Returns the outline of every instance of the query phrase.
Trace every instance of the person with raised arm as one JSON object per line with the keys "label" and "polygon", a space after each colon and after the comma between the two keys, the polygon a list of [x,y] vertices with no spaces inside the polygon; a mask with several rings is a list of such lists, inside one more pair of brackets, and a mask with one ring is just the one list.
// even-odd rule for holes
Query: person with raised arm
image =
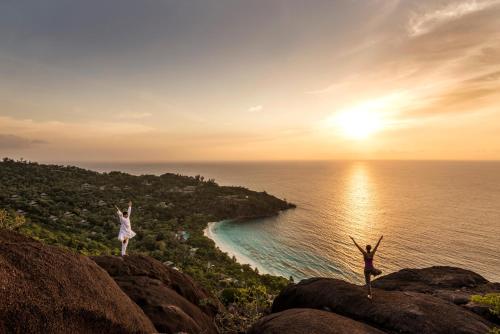
{"label": "person with raised arm", "polygon": [[357,244],[353,237],[349,236],[355,245],[363,255],[364,263],[364,272],[365,280],[368,292],[368,298],[372,300],[371,280],[371,276],[378,276],[383,272],[380,270],[375,268],[373,264],[373,259],[383,237],[383,236],[380,237],[376,245],[373,250],[370,244],[366,245],[365,250]]}
{"label": "person with raised arm", "polygon": [[115,205],[120,222],[120,228],[118,236],[118,240],[122,241],[121,257],[126,255],[126,250],[128,245],[129,239],[133,238],[137,234],[131,229],[130,214],[131,216],[132,203],[130,200],[129,202],[128,210],[122,213],[119,208]]}

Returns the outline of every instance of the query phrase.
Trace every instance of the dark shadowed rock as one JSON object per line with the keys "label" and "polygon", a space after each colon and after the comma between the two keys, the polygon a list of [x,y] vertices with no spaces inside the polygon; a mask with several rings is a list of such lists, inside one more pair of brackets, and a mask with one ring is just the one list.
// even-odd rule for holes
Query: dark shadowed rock
{"label": "dark shadowed rock", "polygon": [[130,300],[107,273],[90,259],[58,248],[44,245],[34,240],[6,230],[0,230],[0,333],[148,333],[155,332],[154,326],[139,307]]}
{"label": "dark shadowed rock", "polygon": [[302,334],[306,333],[311,334],[383,334],[384,332],[367,325],[331,312],[312,309],[291,309],[269,315],[261,319],[252,326],[246,334]]}
{"label": "dark shadowed rock", "polygon": [[153,322],[158,331],[168,333],[186,332],[191,333],[217,333],[213,318],[221,307],[218,301],[204,289],[196,284],[189,276],[168,267],[156,260],[146,256],[132,255],[124,257],[107,256],[93,257],[94,261],[107,271],[111,275],[126,294],[141,307]]}
{"label": "dark shadowed rock", "polygon": [[464,305],[463,306],[464,308],[479,315],[488,320],[498,325],[500,324],[500,320],[498,316],[491,312],[491,306],[478,303],[471,301]]}
{"label": "dark shadowed rock", "polygon": [[404,269],[397,272],[386,275],[377,279],[372,282],[372,286],[378,288],[386,290],[414,291],[418,292],[427,293],[442,289],[453,290],[464,288],[476,288],[489,282],[484,278],[475,272],[455,267],[441,266],[436,266],[432,267],[419,269]]}
{"label": "dark shadowed rock", "polygon": [[388,332],[433,334],[444,333],[485,333],[493,324],[475,314],[467,311],[460,307],[433,296],[415,292],[389,291],[374,289],[374,297],[373,302],[366,298],[366,291],[364,287],[351,284],[341,280],[322,278],[313,278],[285,288],[275,300],[272,307],[272,312],[278,312],[293,308],[309,308],[322,309],[326,307],[336,313],[371,325]]}
{"label": "dark shadowed rock", "polygon": [[462,305],[468,310],[478,314],[488,320],[496,323],[500,323],[500,319],[491,313],[488,306],[470,302],[471,295],[491,293],[500,293],[500,283],[491,283],[481,276],[471,271],[455,267],[439,266],[421,269],[404,269],[394,273],[381,277],[373,282],[371,286],[386,290],[411,291],[426,293],[458,305]]}

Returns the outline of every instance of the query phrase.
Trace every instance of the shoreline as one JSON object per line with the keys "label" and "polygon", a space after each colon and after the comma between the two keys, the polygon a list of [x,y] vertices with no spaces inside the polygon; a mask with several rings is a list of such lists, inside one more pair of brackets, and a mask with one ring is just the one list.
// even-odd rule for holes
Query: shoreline
{"label": "shoreline", "polygon": [[226,253],[230,258],[234,257],[239,264],[244,265],[249,265],[253,269],[258,269],[259,274],[267,274],[275,276],[281,276],[271,273],[267,270],[248,257],[240,253],[236,250],[230,246],[223,242],[223,240],[219,237],[215,231],[217,225],[226,222],[230,220],[224,220],[216,222],[208,222],[206,227],[203,231],[203,235],[211,240],[215,242],[215,247],[221,251],[221,252]]}

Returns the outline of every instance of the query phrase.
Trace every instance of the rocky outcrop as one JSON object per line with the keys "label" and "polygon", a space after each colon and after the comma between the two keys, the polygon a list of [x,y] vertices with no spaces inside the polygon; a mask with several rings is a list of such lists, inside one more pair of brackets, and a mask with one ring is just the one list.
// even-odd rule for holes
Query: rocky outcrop
{"label": "rocky outcrop", "polygon": [[433,267],[418,269],[404,269],[397,272],[386,275],[374,281],[371,285],[377,288],[392,291],[413,291],[428,294],[455,304],[461,305],[466,309],[480,315],[488,320],[500,324],[500,319],[489,311],[489,306],[478,304],[470,301],[472,295],[492,293],[500,293],[500,283],[491,283],[483,277],[472,271],[454,267],[442,266],[435,266]]}
{"label": "rocky outcrop", "polygon": [[444,290],[469,289],[480,289],[490,284],[485,278],[472,271],[454,267],[442,266],[436,266],[420,269],[404,269],[384,276],[377,279],[372,282],[372,286],[378,288],[386,290],[412,291],[426,293],[431,293],[435,291]]}
{"label": "rocky outcrop", "polygon": [[291,309],[269,315],[261,319],[251,327],[247,334],[302,334],[306,333],[311,334],[383,334],[383,332],[370,326],[348,318],[331,312],[304,308],[299,308],[295,309]]}
{"label": "rocky outcrop", "polygon": [[130,299],[107,273],[89,258],[54,247],[44,245],[34,240],[6,230],[0,230],[0,333],[149,333],[156,332],[155,327],[140,308],[135,304]]}
{"label": "rocky outcrop", "polygon": [[324,278],[311,278],[285,288],[275,300],[272,307],[272,312],[279,312],[294,308],[310,308],[330,311],[370,325],[388,333],[420,333],[424,334],[453,333],[486,333],[492,324],[479,316],[445,300],[423,293],[408,291],[389,291],[374,289],[374,300],[366,299],[366,291],[364,287],[351,284],[341,280]]}
{"label": "rocky outcrop", "polygon": [[[37,241],[7,230],[0,230],[0,333],[195,333],[218,334],[213,318],[223,308],[216,298],[201,287],[188,276],[149,257],[137,255],[124,257],[104,256],[89,258],[55,247],[44,245]],[[248,334],[297,334],[302,333],[341,334],[419,333],[426,334],[455,333],[459,334],[486,333],[499,318],[494,319],[486,306],[469,302],[471,294],[500,293],[500,284],[491,282],[471,271],[450,267],[433,267],[421,269],[405,269],[373,281],[374,300],[367,299],[365,288],[341,280],[325,278],[312,278],[287,286],[274,301],[271,313],[258,321],[249,329]]]}
{"label": "rocky outcrop", "polygon": [[108,272],[125,293],[142,308],[145,313],[152,321],[159,332],[169,333],[185,332],[190,333],[218,333],[214,323],[214,317],[221,307],[218,301],[188,276],[164,265],[160,262],[149,257],[137,255],[132,255],[124,257],[106,256],[93,257],[94,261]]}

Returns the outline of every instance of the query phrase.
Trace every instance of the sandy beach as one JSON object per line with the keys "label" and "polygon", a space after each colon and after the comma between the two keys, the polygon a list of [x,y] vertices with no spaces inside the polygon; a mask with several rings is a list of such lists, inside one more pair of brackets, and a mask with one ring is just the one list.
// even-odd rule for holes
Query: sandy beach
{"label": "sandy beach", "polygon": [[257,268],[260,273],[269,274],[269,272],[260,266],[254,261],[253,261],[248,257],[240,253],[236,250],[225,243],[222,239],[216,232],[218,225],[223,223],[226,221],[222,221],[218,222],[209,222],[204,230],[204,235],[209,238],[215,242],[217,248],[223,252],[228,254],[231,257],[235,257],[238,263],[242,264],[246,264],[250,265],[253,269]]}

